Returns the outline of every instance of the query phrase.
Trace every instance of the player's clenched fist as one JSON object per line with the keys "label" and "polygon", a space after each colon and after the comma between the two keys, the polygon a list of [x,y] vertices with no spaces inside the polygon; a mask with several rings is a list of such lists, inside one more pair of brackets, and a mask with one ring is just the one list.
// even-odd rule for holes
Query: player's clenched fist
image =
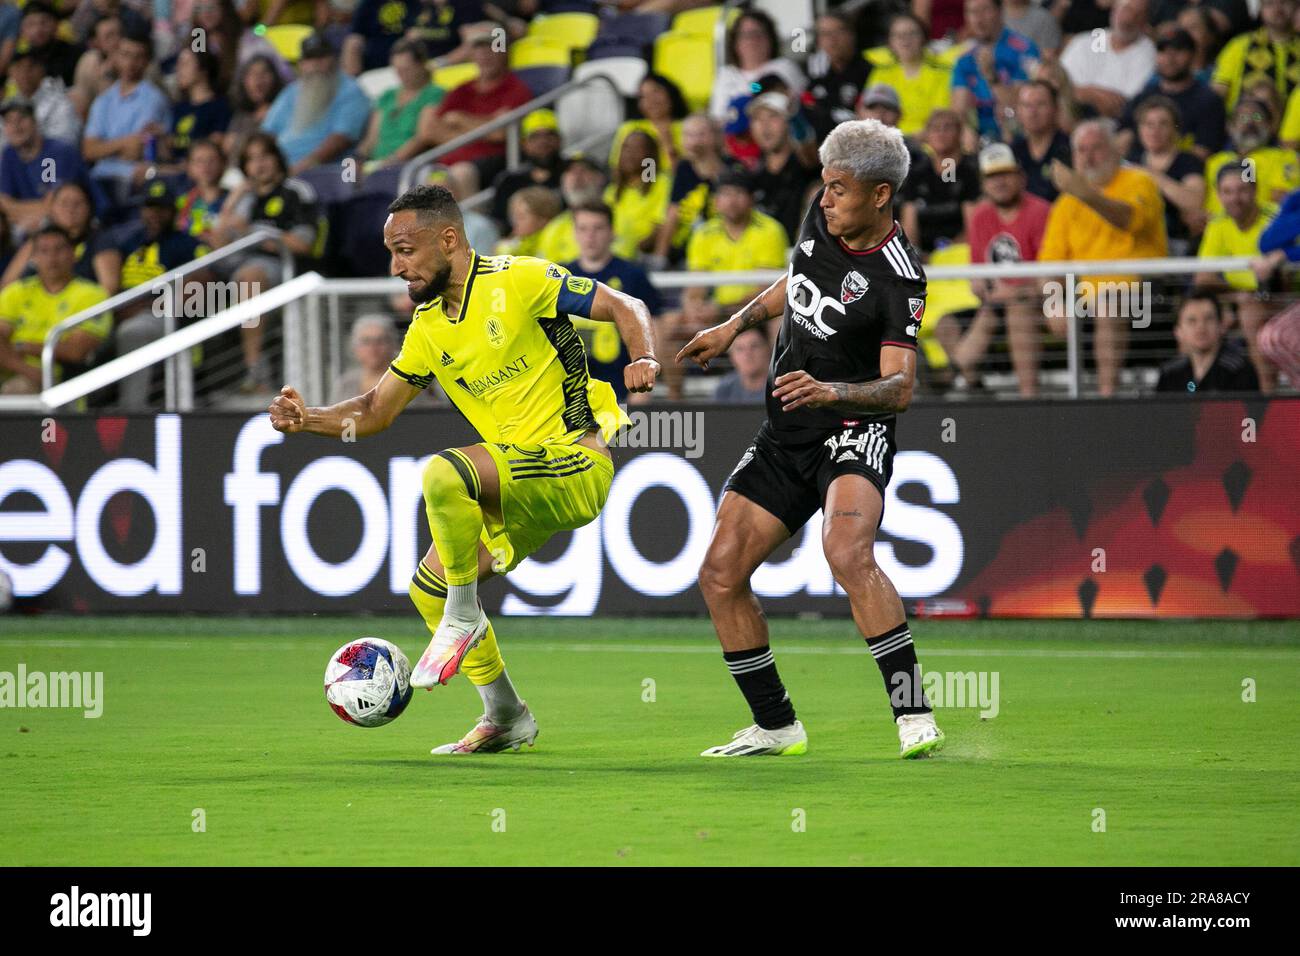
{"label": "player's clenched fist", "polygon": [[286,433],[298,433],[304,428],[306,420],[306,406],[302,398],[293,387],[285,385],[269,407],[272,426],[278,431]]}
{"label": "player's clenched fist", "polygon": [[680,365],[684,359],[694,360],[702,369],[708,369],[710,360],[726,352],[736,337],[735,326],[730,322],[726,322],[698,332],[680,351],[674,360]]}
{"label": "player's clenched fist", "polygon": [[626,365],[624,372],[625,384],[628,391],[634,393],[652,392],[656,380],[662,369],[658,361],[649,357],[644,357]]}

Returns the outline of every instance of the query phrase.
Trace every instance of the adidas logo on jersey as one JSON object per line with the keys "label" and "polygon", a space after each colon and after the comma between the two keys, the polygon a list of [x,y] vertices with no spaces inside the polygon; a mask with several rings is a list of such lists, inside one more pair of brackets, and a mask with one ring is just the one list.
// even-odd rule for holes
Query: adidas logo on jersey
{"label": "adidas logo on jersey", "polygon": [[804,255],[811,256],[814,243],[813,238],[800,243],[800,248]]}
{"label": "adidas logo on jersey", "polygon": [[441,367],[447,367],[453,365],[454,361],[450,355],[445,351],[443,351],[440,361]]}

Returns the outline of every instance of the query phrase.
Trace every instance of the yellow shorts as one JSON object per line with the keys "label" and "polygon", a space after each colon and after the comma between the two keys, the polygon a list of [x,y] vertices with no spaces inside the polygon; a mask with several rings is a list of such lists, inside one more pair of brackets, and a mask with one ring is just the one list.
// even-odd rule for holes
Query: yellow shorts
{"label": "yellow shorts", "polygon": [[583,445],[560,442],[529,445],[482,442],[480,446],[487,450],[496,464],[500,485],[501,514],[500,519],[484,510],[484,528],[481,539],[494,557],[493,570],[499,574],[507,573],[546,543],[555,533],[582,527],[598,516],[608,496],[614,472],[611,459]]}

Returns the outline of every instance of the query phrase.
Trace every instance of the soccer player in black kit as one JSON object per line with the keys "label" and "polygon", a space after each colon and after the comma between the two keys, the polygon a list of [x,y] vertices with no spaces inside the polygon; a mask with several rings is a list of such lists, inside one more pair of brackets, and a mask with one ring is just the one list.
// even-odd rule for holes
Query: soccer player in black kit
{"label": "soccer player in black kit", "polygon": [[884,678],[905,759],[930,753],[944,742],[922,689],[916,653],[899,596],[873,556],[895,449],[895,416],[909,407],[915,378],[917,334],[924,314],[927,281],[919,259],[892,214],[893,199],[908,173],[909,154],[901,133],[872,119],[840,123],[820,145],[823,185],[805,218],[786,274],[724,323],[698,333],[677,355],[703,366],[726,351],[739,333],[783,315],[768,381],[767,419],[727,481],[699,580],[730,671],[753,712],[754,724],[736,733],[731,741],[703,752],[703,756],[796,755],[807,751],[807,736],[777,672],[762,611],[749,583],[754,571],[821,508],[823,549],[835,579],[849,596],[853,618]]}

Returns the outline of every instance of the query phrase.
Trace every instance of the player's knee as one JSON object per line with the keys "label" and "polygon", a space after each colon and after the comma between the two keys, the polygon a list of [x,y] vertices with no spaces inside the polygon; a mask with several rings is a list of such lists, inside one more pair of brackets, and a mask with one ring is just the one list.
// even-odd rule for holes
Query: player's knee
{"label": "player's knee", "polygon": [[423,470],[422,485],[425,501],[429,504],[438,504],[457,498],[463,498],[470,490],[470,482],[464,473],[468,466],[457,467],[446,455],[438,454],[433,456]]}
{"label": "player's knee", "polygon": [[701,567],[698,578],[701,591],[707,603],[711,603],[716,600],[724,600],[741,592],[748,586],[748,579],[742,572],[735,561],[729,560],[726,556],[709,553]]}
{"label": "player's knee", "polygon": [[876,567],[872,542],[865,543],[855,538],[828,537],[823,539],[823,552],[834,577],[840,583],[858,578],[870,573]]}

